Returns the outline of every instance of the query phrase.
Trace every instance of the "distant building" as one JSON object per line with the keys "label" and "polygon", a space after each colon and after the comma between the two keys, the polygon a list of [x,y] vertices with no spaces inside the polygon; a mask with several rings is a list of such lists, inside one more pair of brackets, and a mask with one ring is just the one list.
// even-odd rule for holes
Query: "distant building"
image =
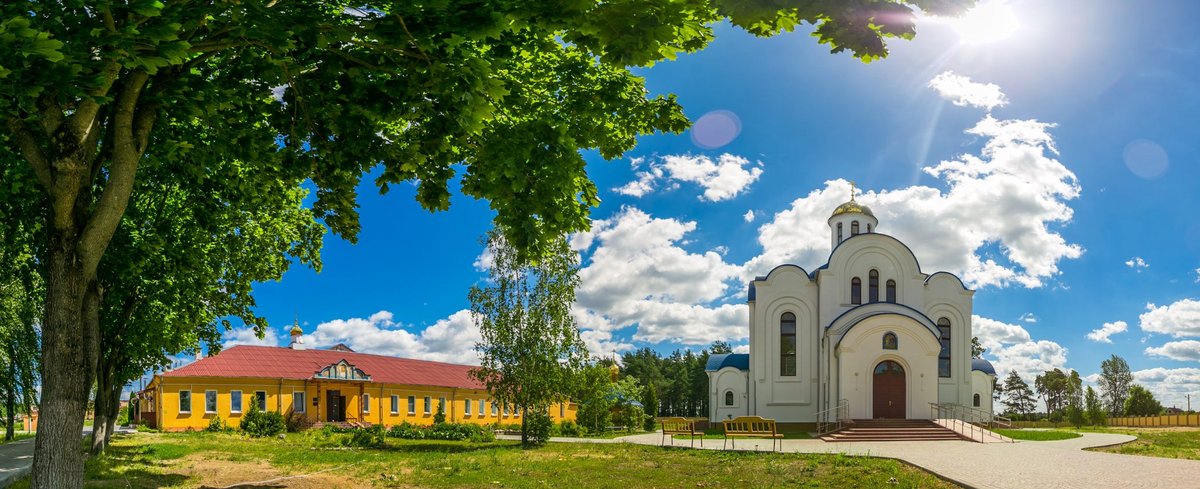
{"label": "distant building", "polygon": [[[354,352],[343,344],[330,349],[305,349],[301,339],[302,332],[298,325],[292,329],[292,341],[290,347],[236,346],[183,367],[155,375],[147,388],[138,394],[141,422],[169,431],[205,429],[215,416],[236,427],[253,402],[260,410],[301,416],[305,424],[350,423],[391,426],[403,422],[431,425],[440,402],[448,422],[483,424],[505,424],[520,423],[522,413],[492,401],[482,385],[469,376],[470,366]],[[576,405],[564,404],[550,407],[552,420],[575,419]]]}
{"label": "distant building", "polygon": [[822,411],[833,409],[845,400],[850,418],[930,418],[930,403],[951,404],[978,409],[977,417],[992,415],[992,382],[996,375],[989,361],[972,358],[971,345],[973,294],[957,276],[946,272],[924,273],[911,249],[896,238],[877,232],[878,220],[870,209],[856,201],[852,199],[836,208],[828,220],[832,251],[826,264],[810,272],[794,265],[782,265],[751,281],[748,288],[750,353],[710,355],[706,368],[709,378],[710,420],[715,422],[742,415],[758,415],[786,423],[814,423]]}

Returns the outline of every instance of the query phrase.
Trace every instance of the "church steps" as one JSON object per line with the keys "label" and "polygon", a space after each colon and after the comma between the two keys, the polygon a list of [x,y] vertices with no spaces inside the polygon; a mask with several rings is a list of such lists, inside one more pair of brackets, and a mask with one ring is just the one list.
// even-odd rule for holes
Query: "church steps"
{"label": "church steps", "polygon": [[959,433],[927,420],[854,420],[841,430],[824,435],[821,439],[828,442],[904,441],[924,441],[965,440]]}

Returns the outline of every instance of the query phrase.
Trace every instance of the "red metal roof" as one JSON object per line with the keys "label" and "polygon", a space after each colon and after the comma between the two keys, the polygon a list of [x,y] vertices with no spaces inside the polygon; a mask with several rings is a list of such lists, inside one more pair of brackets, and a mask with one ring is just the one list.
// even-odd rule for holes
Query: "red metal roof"
{"label": "red metal roof", "polygon": [[164,377],[231,377],[303,380],[312,378],[321,369],[344,359],[370,376],[373,382],[478,389],[484,386],[469,376],[469,371],[475,367],[462,365],[335,350],[294,350],[290,348],[262,346],[238,345],[180,368],[160,374]]}

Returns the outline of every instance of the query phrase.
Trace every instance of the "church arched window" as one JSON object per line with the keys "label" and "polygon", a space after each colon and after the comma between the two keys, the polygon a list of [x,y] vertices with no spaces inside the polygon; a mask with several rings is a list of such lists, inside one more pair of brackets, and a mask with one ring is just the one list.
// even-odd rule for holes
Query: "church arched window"
{"label": "church arched window", "polygon": [[861,281],[858,277],[854,277],[851,282],[851,304],[861,304]]}
{"label": "church arched window", "polygon": [[882,348],[886,350],[898,350],[898,340],[896,334],[891,332],[888,332],[883,335],[882,344]]}
{"label": "church arched window", "polygon": [[781,376],[796,376],[796,318],[794,314],[790,312],[786,312],[781,316],[780,325],[780,334]]}
{"label": "church arched window", "polygon": [[892,303],[896,303],[896,281],[889,279],[886,283],[886,302]]}
{"label": "church arched window", "polygon": [[842,241],[843,237],[843,223],[839,222],[836,227],[837,231],[837,240],[839,244]]}
{"label": "church arched window", "polygon": [[860,226],[858,221],[853,221],[851,224],[851,234],[852,236],[857,235],[860,233]]}
{"label": "church arched window", "polygon": [[943,317],[937,320],[937,324],[941,337],[941,350],[939,354],[938,365],[939,377],[946,378],[951,377],[951,323],[949,319]]}
{"label": "church arched window", "polygon": [[873,303],[879,301],[879,274],[877,270],[872,269],[869,273],[869,302]]}
{"label": "church arched window", "polygon": [[[726,391],[724,398],[724,406],[734,406],[734,395],[732,391]],[[976,395],[976,400],[978,400],[978,395]]]}
{"label": "church arched window", "polygon": [[981,394],[975,393],[973,397],[973,406],[976,407],[980,407],[981,400],[980,395]]}
{"label": "church arched window", "polygon": [[867,233],[871,233],[872,231],[872,225],[869,223],[867,223],[866,226]]}

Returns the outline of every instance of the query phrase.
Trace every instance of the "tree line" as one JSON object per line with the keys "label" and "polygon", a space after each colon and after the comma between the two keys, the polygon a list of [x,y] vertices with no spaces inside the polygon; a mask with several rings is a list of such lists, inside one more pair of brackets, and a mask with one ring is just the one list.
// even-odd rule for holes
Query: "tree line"
{"label": "tree line", "polygon": [[[1099,393],[1090,386],[1084,388],[1078,372],[1073,370],[1068,373],[1056,368],[1036,376],[1032,388],[1014,369],[994,391],[994,395],[1005,407],[1005,412],[1017,419],[1034,420],[1043,419],[1055,422],[1066,421],[1076,425],[1103,425],[1108,417],[1156,415],[1163,411],[1163,406],[1147,388],[1134,383],[1134,378],[1126,361],[1115,354],[1102,362],[1098,381]],[[1042,401],[1046,409],[1043,413],[1035,412],[1038,398]]]}

